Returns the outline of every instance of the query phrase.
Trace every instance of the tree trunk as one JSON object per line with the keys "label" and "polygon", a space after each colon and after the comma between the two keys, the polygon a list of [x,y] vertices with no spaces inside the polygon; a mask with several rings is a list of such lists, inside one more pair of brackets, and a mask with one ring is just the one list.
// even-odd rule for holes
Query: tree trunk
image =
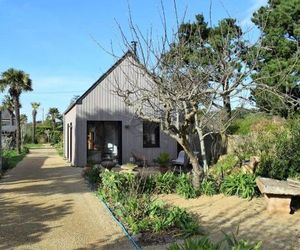
{"label": "tree trunk", "polygon": [[205,144],[204,140],[203,133],[202,129],[197,127],[196,129],[197,131],[200,143],[200,147],[201,157],[203,164],[204,173],[207,174],[208,172],[208,165],[206,151]]}
{"label": "tree trunk", "polygon": [[52,118],[52,129],[54,132],[56,125],[56,123],[55,118]]}
{"label": "tree trunk", "polygon": [[32,143],[35,144],[36,142],[36,114],[33,110],[32,116],[33,114],[33,118],[32,131]]}
{"label": "tree trunk", "polygon": [[195,125],[199,140],[200,144],[200,148],[201,156],[203,164],[203,168],[206,175],[208,172],[208,167],[206,151],[204,140],[203,131],[202,125],[201,125],[199,117],[198,119],[198,114],[196,114],[195,119]]}
{"label": "tree trunk", "polygon": [[231,108],[230,95],[225,95],[223,98],[224,115],[224,121],[223,121],[225,125],[231,118],[231,110],[232,112]]}
{"label": "tree trunk", "polygon": [[203,170],[199,163],[198,158],[194,153],[191,148],[186,138],[181,140],[178,140],[178,141],[183,148],[185,152],[189,158],[192,165],[193,170],[192,171],[192,182],[193,186],[195,189],[199,189],[200,185],[201,182],[204,176]]}
{"label": "tree trunk", "polygon": [[13,96],[13,99],[16,116],[16,150],[19,155],[21,152],[21,141],[20,124],[20,117],[19,100],[19,96]]}

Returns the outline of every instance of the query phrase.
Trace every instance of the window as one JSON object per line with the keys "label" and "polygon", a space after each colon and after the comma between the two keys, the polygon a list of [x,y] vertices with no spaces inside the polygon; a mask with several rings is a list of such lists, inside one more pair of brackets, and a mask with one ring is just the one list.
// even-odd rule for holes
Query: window
{"label": "window", "polygon": [[149,148],[160,147],[160,128],[158,123],[153,123],[144,121],[143,124],[143,147],[145,148]]}
{"label": "window", "polygon": [[11,124],[10,125],[10,120],[2,120],[2,126],[10,126]]}

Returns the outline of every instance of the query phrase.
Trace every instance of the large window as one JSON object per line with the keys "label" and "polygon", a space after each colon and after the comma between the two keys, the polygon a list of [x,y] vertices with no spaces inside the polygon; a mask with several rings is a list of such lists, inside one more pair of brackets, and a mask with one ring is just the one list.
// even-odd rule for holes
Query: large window
{"label": "large window", "polygon": [[145,148],[149,148],[160,147],[160,128],[158,123],[153,123],[144,121],[143,124],[143,147]]}
{"label": "large window", "polygon": [[122,160],[121,153],[121,121],[88,121],[87,124],[88,128],[87,137],[88,161],[95,163],[100,163],[103,161],[112,161],[119,162],[121,165]]}

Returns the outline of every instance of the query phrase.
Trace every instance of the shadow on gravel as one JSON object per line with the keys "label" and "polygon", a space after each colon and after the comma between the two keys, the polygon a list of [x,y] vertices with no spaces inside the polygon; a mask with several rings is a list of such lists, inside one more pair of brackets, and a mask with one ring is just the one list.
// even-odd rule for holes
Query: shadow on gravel
{"label": "shadow on gravel", "polygon": [[14,169],[0,181],[0,195],[7,193],[26,194],[26,196],[43,196],[55,194],[65,194],[86,192],[89,190],[82,187],[86,185],[81,185],[84,181],[80,176],[82,169],[65,166],[58,164],[45,165],[45,162],[49,157],[33,157],[31,158],[25,158],[18,167]]}
{"label": "shadow on gravel", "polygon": [[11,249],[18,246],[22,246],[24,244],[28,244],[38,242],[40,241],[42,236],[46,233],[53,229],[42,222],[47,221],[47,222],[57,220],[71,212],[72,204],[71,202],[66,200],[63,205],[56,205],[46,206],[42,204],[35,204],[23,202],[24,203],[17,203],[12,200],[14,199],[8,199],[0,198],[0,214],[1,218],[0,229],[0,249]]}
{"label": "shadow on gravel", "polygon": [[[128,237],[124,236],[120,238],[112,241],[110,240],[100,240],[94,243],[88,245],[83,248],[78,248],[75,250],[94,250],[98,249],[113,250],[122,250],[127,249],[125,250],[135,249],[133,246],[133,244],[131,248],[124,248],[124,246],[128,246],[128,244],[130,245],[132,244],[127,242],[129,242]],[[108,239],[110,238],[109,235],[106,235]],[[113,237],[112,235],[111,237]],[[102,247],[99,247],[100,246]]]}

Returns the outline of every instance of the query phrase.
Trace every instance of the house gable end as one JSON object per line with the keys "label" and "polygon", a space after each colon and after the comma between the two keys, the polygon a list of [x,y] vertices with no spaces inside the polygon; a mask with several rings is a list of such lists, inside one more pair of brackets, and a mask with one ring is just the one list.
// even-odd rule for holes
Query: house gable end
{"label": "house gable end", "polygon": [[95,82],[92,86],[77,99],[74,103],[70,105],[64,113],[65,116],[74,106],[78,104],[82,104],[83,99],[90,93],[105,79],[123,62],[126,58],[131,57],[137,60],[136,58],[131,51],[128,51],[112,66]]}

